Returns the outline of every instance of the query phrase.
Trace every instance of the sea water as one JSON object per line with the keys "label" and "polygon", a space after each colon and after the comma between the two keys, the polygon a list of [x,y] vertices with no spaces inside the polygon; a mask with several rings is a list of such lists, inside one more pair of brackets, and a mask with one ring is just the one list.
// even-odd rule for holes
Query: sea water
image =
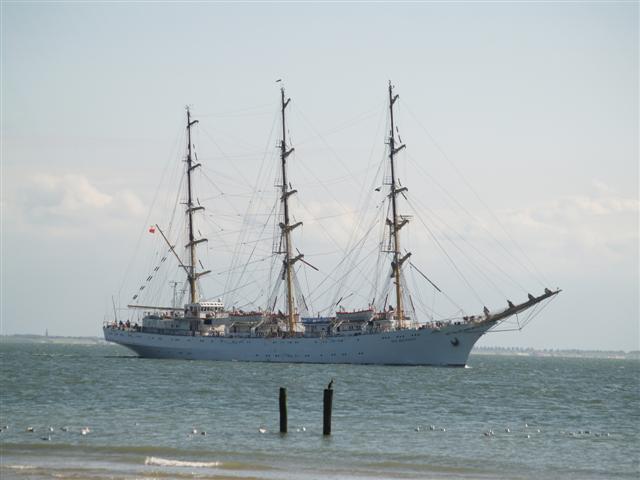
{"label": "sea water", "polygon": [[[636,360],[548,358],[472,355],[467,368],[273,364],[141,359],[116,345],[18,344],[0,343],[0,432],[1,451],[0,472],[2,479],[202,478],[313,479],[370,478],[577,478],[639,478],[640,472],[640,363]],[[334,383],[332,436],[322,436],[322,392],[332,378]],[[278,387],[287,387],[289,434],[279,435]]]}

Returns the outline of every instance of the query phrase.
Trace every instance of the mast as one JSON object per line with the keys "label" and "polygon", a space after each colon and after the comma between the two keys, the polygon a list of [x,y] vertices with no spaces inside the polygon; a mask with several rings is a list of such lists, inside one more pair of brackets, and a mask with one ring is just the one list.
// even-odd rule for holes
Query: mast
{"label": "mast", "polygon": [[291,231],[301,225],[303,222],[298,222],[292,225],[290,223],[290,217],[288,201],[289,197],[298,191],[290,189],[287,177],[287,170],[286,159],[294,150],[294,148],[287,149],[286,136],[286,125],[285,110],[291,99],[285,99],[285,94],[284,87],[281,87],[281,106],[282,128],[282,138],[280,146],[280,153],[282,173],[281,199],[284,221],[280,223],[281,233],[280,251],[284,243],[284,251],[278,252],[284,254],[283,267],[283,278],[286,282],[286,288],[287,314],[289,330],[290,334],[295,331],[296,321],[295,301],[293,287],[293,265],[299,260],[303,258],[302,254],[292,258],[292,252]]}
{"label": "mast", "polygon": [[402,291],[401,276],[402,264],[410,257],[411,253],[401,256],[400,245],[399,230],[408,223],[408,219],[403,217],[398,214],[397,201],[397,195],[407,190],[407,187],[397,188],[395,165],[395,155],[406,146],[403,144],[396,148],[395,137],[394,114],[393,106],[399,96],[393,94],[393,87],[390,81],[388,89],[389,95],[390,127],[389,141],[389,157],[391,172],[390,196],[392,205],[392,219],[387,221],[393,241],[393,259],[391,263],[395,286],[396,296],[396,304],[395,317],[400,328],[404,328],[404,311]]}
{"label": "mast", "polygon": [[193,213],[199,210],[204,210],[203,206],[194,206],[193,198],[191,172],[202,165],[199,163],[193,164],[192,152],[191,129],[199,120],[191,120],[191,116],[189,107],[187,107],[187,157],[186,161],[187,165],[187,209],[186,211],[188,219],[188,238],[189,242],[186,246],[189,250],[189,261],[187,274],[189,283],[190,301],[191,304],[197,303],[198,299],[196,284],[196,280],[201,276],[209,272],[209,271],[198,273],[196,271],[197,260],[196,251],[196,246],[200,243],[208,241],[204,238],[196,239],[194,235],[194,230]]}

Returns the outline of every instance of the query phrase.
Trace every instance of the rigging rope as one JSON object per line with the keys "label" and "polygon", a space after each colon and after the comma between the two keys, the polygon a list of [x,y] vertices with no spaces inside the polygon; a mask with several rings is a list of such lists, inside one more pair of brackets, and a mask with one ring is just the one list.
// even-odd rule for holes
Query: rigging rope
{"label": "rigging rope", "polygon": [[[482,252],[474,245],[466,240],[463,236],[458,233],[459,238],[464,241],[488,262],[493,266],[510,281],[527,294],[527,290],[519,282],[500,267],[497,263],[492,261],[487,255]],[[439,188],[466,214],[473,220],[478,220],[445,189],[417,163],[412,157],[407,154],[409,157],[413,165],[422,170],[423,173]],[[491,236],[492,239],[506,252],[513,258],[513,254],[507,250],[505,246],[497,238],[494,234],[481,223],[476,223],[480,228]],[[439,217],[431,210],[433,214],[440,221],[449,229],[455,232],[456,230],[440,217]],[[416,198],[416,203],[421,203]]]}
{"label": "rigging rope", "polygon": [[176,134],[170,154],[167,158],[161,176],[160,181],[157,185],[143,225],[138,235],[134,249],[126,268],[122,280],[118,289],[118,300],[120,299],[125,283],[126,283],[135,259],[137,256],[140,245],[143,237],[147,232],[150,218],[159,195],[161,185],[163,184],[165,176],[173,160],[175,159],[176,151],[180,142],[181,138],[184,138],[184,129],[180,128]]}
{"label": "rigging rope", "polygon": [[423,124],[419,120],[408,105],[403,105],[426,134],[432,143],[442,156],[451,166],[480,203],[487,210],[494,220],[500,227],[506,235],[529,263],[533,271],[516,257],[513,258],[517,262],[544,287],[549,284],[520,246],[510,234],[498,218],[484,201],[466,178]]}
{"label": "rigging rope", "polygon": [[484,305],[484,303],[476,291],[471,285],[451,257],[446,251],[433,232],[429,227],[422,219],[419,215],[416,215],[427,231],[433,240],[447,258],[461,280],[466,284],[469,289],[480,303]]}
{"label": "rigging rope", "polygon": [[[448,235],[444,235],[444,238],[460,252],[473,268],[505,298],[507,296],[489,276],[473,261],[471,257],[452,240]],[[421,222],[426,224],[419,215],[415,209],[416,215],[420,220]],[[448,225],[436,215],[432,212],[433,215],[439,220],[446,225]],[[466,243],[470,243],[465,239],[461,237],[461,239]],[[411,205],[411,201],[407,203]],[[425,210],[430,211],[430,210],[425,208]]]}

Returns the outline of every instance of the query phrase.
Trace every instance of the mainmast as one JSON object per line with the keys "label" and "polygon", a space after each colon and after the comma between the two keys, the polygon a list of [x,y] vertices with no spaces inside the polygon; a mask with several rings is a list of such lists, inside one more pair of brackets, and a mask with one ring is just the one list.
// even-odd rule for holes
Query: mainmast
{"label": "mainmast", "polygon": [[[285,110],[291,99],[285,99],[285,94],[284,87],[281,88],[282,139],[280,146],[280,153],[282,172],[281,199],[284,221],[280,223],[281,232],[280,253],[284,254],[283,267],[283,278],[286,282],[287,316],[288,320],[289,332],[291,333],[295,331],[296,321],[296,316],[295,301],[293,287],[293,265],[299,260],[303,259],[302,253],[292,258],[292,252],[291,231],[303,223],[299,222],[290,225],[290,217],[288,201],[289,197],[298,191],[291,189],[287,177],[286,159],[294,150],[294,148],[287,149],[286,136],[286,127]],[[284,243],[284,251],[281,250]]]}
{"label": "mainmast", "polygon": [[389,81],[389,88],[390,132],[388,141],[389,145],[389,157],[391,172],[390,194],[392,209],[392,219],[387,219],[393,241],[393,245],[392,275],[394,279],[396,295],[396,302],[395,317],[400,328],[403,328],[405,319],[403,301],[401,277],[402,265],[410,256],[410,252],[402,256],[400,249],[400,245],[399,230],[408,223],[408,219],[398,214],[397,201],[397,196],[408,189],[405,187],[398,188],[395,169],[395,155],[406,146],[403,144],[396,148],[394,118],[394,112],[393,108],[394,104],[398,98],[398,95],[393,96],[393,86]]}
{"label": "mainmast", "polygon": [[202,165],[199,163],[193,164],[192,153],[191,129],[199,120],[191,120],[190,110],[187,106],[187,157],[186,161],[187,165],[187,209],[186,211],[188,219],[188,237],[189,241],[186,246],[189,250],[189,260],[187,272],[189,287],[191,304],[197,303],[198,299],[196,284],[196,280],[201,276],[205,275],[208,271],[197,273],[196,270],[197,261],[196,252],[196,247],[199,243],[206,242],[206,238],[195,239],[194,230],[193,213],[199,210],[204,210],[203,206],[194,206],[193,200],[192,183],[191,173],[194,170]]}

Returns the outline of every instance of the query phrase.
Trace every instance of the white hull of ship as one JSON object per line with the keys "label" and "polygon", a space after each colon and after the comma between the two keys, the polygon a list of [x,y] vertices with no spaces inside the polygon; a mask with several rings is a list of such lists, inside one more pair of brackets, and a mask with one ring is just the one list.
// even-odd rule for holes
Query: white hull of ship
{"label": "white hull of ship", "polygon": [[470,352],[477,340],[493,326],[495,322],[486,322],[475,325],[451,325],[438,329],[408,329],[379,333],[325,337],[267,338],[215,336],[180,336],[124,330],[108,327],[104,328],[105,340],[127,347],[141,357],[201,360],[291,363],[328,363],[408,365],[465,366]]}

